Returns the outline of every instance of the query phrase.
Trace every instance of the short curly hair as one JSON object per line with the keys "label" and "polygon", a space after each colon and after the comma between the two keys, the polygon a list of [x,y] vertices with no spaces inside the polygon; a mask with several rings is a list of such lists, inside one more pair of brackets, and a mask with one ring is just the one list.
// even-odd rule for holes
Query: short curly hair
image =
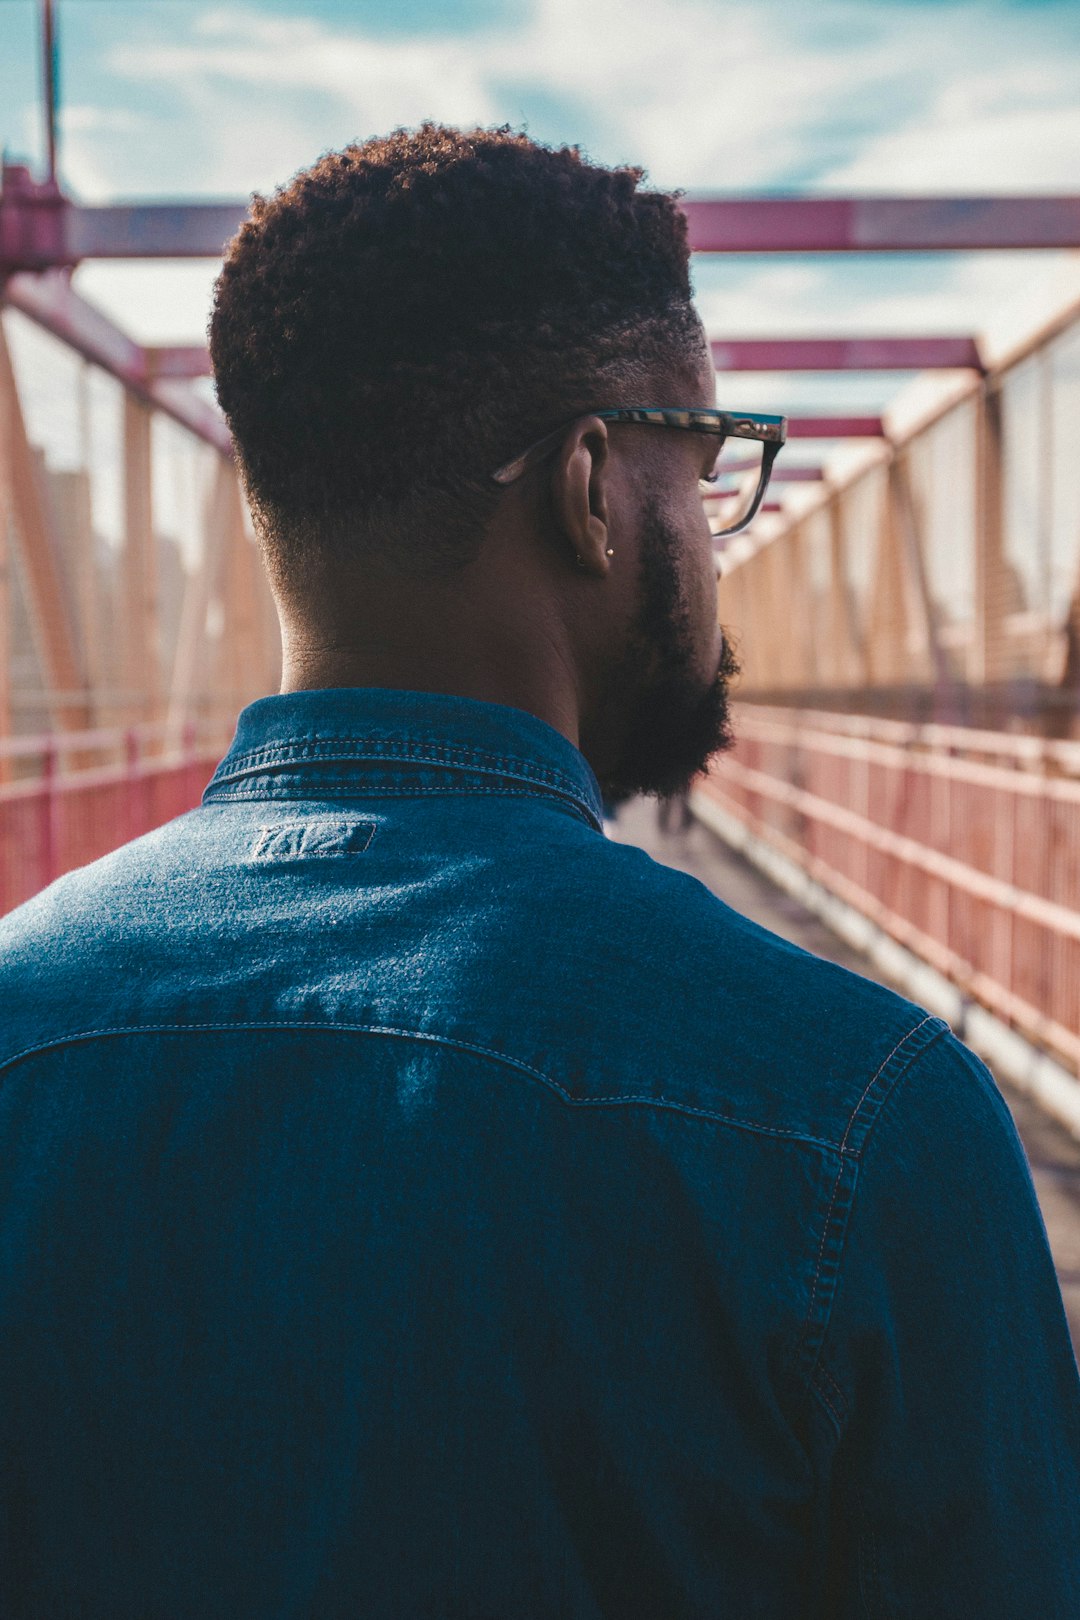
{"label": "short curly hair", "polygon": [[302,579],[314,549],[355,556],[380,545],[407,566],[456,565],[473,555],[499,492],[486,475],[564,419],[615,399],[614,393],[676,357],[683,361],[701,335],[691,300],[686,222],[675,195],[641,188],[642,169],[594,166],[574,147],[551,149],[508,127],[462,131],[430,122],[327,154],[269,198],[256,195],[248,218],[228,248],[216,287],[208,337],[218,396],[231,428],[247,493],[273,578],[285,587]]}

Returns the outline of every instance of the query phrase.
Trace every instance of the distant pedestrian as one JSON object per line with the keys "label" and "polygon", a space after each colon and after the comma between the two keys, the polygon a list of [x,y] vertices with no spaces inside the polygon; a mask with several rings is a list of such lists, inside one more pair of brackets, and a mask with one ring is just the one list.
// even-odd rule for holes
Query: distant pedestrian
{"label": "distant pedestrian", "polygon": [[684,833],[689,829],[694,820],[689,801],[689,787],[687,786],[677,792],[659,798],[657,806],[657,827],[663,834]]}

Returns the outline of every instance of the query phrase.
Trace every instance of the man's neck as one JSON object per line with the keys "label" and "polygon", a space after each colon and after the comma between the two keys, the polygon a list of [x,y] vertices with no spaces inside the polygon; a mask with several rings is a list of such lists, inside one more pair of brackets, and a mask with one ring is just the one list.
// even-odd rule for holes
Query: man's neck
{"label": "man's neck", "polygon": [[447,658],[445,646],[374,646],[371,642],[339,641],[292,634],[284,637],[281,693],[318,689],[373,688],[418,691],[460,696],[518,708],[546,722],[577,746],[579,742],[579,709],[573,684],[564,671],[563,678],[521,656],[521,647],[506,648],[503,656],[485,656],[477,644],[462,643],[457,657]]}

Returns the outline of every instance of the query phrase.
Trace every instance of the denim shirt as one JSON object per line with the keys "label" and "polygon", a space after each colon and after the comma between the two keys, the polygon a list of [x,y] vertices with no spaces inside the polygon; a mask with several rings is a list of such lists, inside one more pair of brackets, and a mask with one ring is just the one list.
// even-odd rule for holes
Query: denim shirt
{"label": "denim shirt", "polygon": [[1074,1620],[1080,1613],[1080,1384],[1030,1174],[1007,1108],[984,1065],[927,1011],[750,923],[689,878],[603,836],[596,780],[571,742],[524,711],[452,697],[386,690],[328,690],[264,698],[248,707],[200,808],[58,882],[0,923],[0,1605],[5,1620],[309,1620],[787,1620],[803,1616]]}

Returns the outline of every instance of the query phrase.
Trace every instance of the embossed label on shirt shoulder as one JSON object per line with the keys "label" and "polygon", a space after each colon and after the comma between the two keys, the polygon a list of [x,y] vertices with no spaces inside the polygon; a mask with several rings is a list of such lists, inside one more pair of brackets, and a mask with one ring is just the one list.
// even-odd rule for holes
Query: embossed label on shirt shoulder
{"label": "embossed label on shirt shoulder", "polygon": [[368,820],[329,818],[314,818],[307,820],[283,821],[260,828],[252,850],[252,860],[290,860],[335,857],[359,854],[367,849],[376,831],[376,823]]}

